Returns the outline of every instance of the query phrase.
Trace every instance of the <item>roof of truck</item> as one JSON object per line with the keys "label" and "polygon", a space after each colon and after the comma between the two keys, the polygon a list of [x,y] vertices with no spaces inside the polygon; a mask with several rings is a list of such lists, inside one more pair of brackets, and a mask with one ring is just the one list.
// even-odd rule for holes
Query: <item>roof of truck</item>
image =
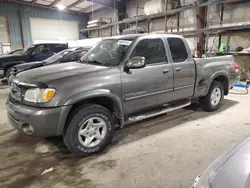
{"label": "roof of truck", "polygon": [[136,38],[142,36],[146,35],[144,34],[127,34],[125,35],[120,35],[111,37],[109,38],[118,39],[122,39],[127,40]]}
{"label": "roof of truck", "polygon": [[130,34],[120,35],[111,37],[109,38],[115,39],[130,40],[132,40],[139,37],[146,36],[157,36],[172,37],[181,37],[180,35],[170,34],[149,34],[145,33],[147,34]]}

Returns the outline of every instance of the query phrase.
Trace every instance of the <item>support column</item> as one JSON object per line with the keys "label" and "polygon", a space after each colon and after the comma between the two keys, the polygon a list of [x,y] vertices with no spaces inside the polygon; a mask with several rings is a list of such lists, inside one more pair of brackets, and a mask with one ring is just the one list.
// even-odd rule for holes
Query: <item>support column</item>
{"label": "support column", "polygon": [[[221,4],[221,8],[220,17],[220,26],[222,26],[224,13],[224,4]],[[221,45],[221,39],[222,37],[220,33],[219,35],[218,48],[219,49]]]}
{"label": "support column", "polygon": [[20,25],[21,36],[22,40],[21,39],[22,43],[22,47],[25,48],[25,40],[24,31],[24,27],[23,16],[20,8],[19,6],[18,14]]}
{"label": "support column", "polygon": [[[122,0],[123,1],[117,1],[117,10],[118,16],[117,14],[118,18],[118,21],[122,21],[123,19],[127,17],[126,8],[126,1]],[[123,23],[124,24],[119,24],[118,27],[119,33],[117,34],[122,34],[123,30],[129,27],[126,27],[126,24]]]}
{"label": "support column", "polygon": [[[197,24],[197,30],[202,29],[206,27],[206,17],[205,13],[206,11],[206,7],[199,7],[201,8],[197,8],[196,12]],[[205,48],[205,37],[204,33],[197,33],[197,57],[201,57],[204,52]],[[197,4],[206,2],[206,0],[197,0]]]}

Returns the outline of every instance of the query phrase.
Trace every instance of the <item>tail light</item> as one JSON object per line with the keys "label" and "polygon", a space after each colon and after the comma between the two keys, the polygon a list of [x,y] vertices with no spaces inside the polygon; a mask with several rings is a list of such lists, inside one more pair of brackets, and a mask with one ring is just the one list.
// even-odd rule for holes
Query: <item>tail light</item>
{"label": "tail light", "polygon": [[234,63],[232,65],[236,73],[238,73],[239,72],[239,68],[238,64]]}

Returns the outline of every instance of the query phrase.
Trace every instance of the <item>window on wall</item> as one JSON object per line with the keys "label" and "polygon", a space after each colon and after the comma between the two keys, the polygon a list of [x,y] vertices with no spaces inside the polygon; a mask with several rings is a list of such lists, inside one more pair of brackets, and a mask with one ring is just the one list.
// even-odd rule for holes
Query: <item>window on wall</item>
{"label": "window on wall", "polygon": [[182,39],[178,38],[169,38],[167,39],[169,46],[172,57],[174,63],[184,62],[188,57],[188,54],[184,43]]}
{"label": "window on wall", "polygon": [[138,56],[140,56],[145,57],[146,63],[147,64],[153,64],[167,62],[166,58],[166,54],[164,45],[162,40],[160,39],[143,39],[145,40],[141,40],[136,46],[133,52],[131,57]]}

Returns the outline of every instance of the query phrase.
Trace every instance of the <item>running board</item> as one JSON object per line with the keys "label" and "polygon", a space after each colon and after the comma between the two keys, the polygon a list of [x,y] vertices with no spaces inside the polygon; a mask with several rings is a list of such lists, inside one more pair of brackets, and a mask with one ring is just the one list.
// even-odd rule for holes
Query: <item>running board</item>
{"label": "running board", "polygon": [[131,116],[128,120],[128,122],[133,122],[138,121],[152,117],[162,114],[172,111],[182,108],[183,108],[190,105],[191,103],[192,102],[188,102],[186,103],[178,106],[172,107],[167,107],[167,108],[156,111],[151,112],[147,112],[147,113],[132,117]]}

